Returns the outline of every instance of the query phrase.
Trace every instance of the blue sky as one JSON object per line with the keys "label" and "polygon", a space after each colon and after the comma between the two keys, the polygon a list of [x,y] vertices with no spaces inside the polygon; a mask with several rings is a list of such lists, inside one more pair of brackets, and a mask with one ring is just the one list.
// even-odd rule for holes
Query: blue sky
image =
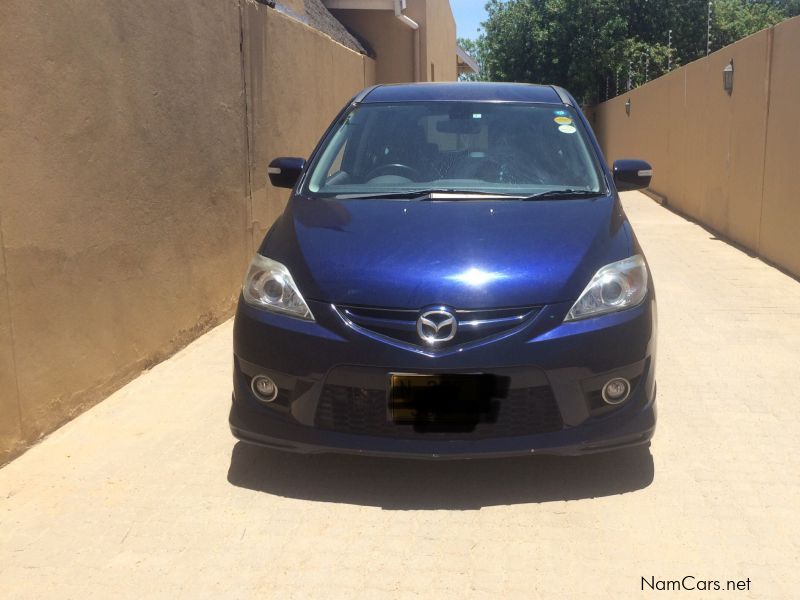
{"label": "blue sky", "polygon": [[478,38],[478,31],[481,21],[485,20],[485,12],[484,7],[487,0],[450,0],[451,8],[456,22],[457,30],[457,36],[473,39]]}

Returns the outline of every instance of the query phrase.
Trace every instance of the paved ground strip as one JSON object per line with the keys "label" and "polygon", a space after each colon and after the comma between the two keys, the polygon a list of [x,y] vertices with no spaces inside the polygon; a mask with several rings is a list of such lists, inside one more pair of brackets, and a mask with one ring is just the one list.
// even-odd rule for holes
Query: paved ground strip
{"label": "paved ground strip", "polygon": [[235,443],[227,428],[231,370],[229,321],[137,379],[0,470],[0,598],[273,597],[377,597],[574,598],[643,596],[641,579],[749,580],[751,590],[705,597],[793,598],[799,590],[800,454],[797,401],[800,377],[800,283],[635,192],[623,200],[653,270],[659,302],[659,427],[651,449],[576,458],[534,457],[503,461],[431,462],[328,456],[294,456]]}

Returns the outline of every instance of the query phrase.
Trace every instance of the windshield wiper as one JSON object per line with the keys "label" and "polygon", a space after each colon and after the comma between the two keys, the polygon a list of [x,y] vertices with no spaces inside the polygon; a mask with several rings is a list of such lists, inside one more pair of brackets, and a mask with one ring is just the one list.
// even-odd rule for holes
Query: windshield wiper
{"label": "windshield wiper", "polygon": [[525,197],[521,198],[521,200],[557,199],[587,198],[605,195],[602,192],[586,190],[577,190],[569,188],[564,189],[557,189],[541,192]]}
{"label": "windshield wiper", "polygon": [[411,190],[392,192],[365,193],[349,194],[339,194],[334,197],[337,199],[434,199],[434,196],[440,194],[448,197],[457,196],[471,197],[470,196],[505,198],[520,198],[520,195],[506,194],[484,191],[468,190],[449,188],[431,188],[433,189]]}

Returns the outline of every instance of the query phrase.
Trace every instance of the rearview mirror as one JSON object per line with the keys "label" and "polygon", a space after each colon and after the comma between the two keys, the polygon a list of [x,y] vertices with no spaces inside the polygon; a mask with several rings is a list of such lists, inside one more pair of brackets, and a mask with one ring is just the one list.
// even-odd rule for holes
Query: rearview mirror
{"label": "rearview mirror", "polygon": [[613,179],[618,191],[627,191],[647,188],[649,186],[653,172],[651,165],[645,161],[637,159],[621,159],[613,162]]}
{"label": "rearview mirror", "polygon": [[280,157],[271,161],[267,171],[271,184],[276,187],[293,188],[299,177],[305,165],[305,159],[297,157]]}
{"label": "rearview mirror", "polygon": [[436,130],[441,133],[474,135],[481,131],[481,123],[479,120],[467,119],[455,119],[451,118],[450,120],[436,122]]}

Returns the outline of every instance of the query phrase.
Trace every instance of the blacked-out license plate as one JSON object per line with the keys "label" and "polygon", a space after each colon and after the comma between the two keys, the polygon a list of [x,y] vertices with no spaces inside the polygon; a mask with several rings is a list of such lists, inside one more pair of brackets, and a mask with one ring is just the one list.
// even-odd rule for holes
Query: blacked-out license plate
{"label": "blacked-out license plate", "polygon": [[391,373],[388,400],[388,419],[394,423],[404,425],[412,424],[419,428],[430,429],[473,428],[478,422],[495,422],[497,415],[497,399],[505,395],[506,380],[490,374],[431,374]]}

